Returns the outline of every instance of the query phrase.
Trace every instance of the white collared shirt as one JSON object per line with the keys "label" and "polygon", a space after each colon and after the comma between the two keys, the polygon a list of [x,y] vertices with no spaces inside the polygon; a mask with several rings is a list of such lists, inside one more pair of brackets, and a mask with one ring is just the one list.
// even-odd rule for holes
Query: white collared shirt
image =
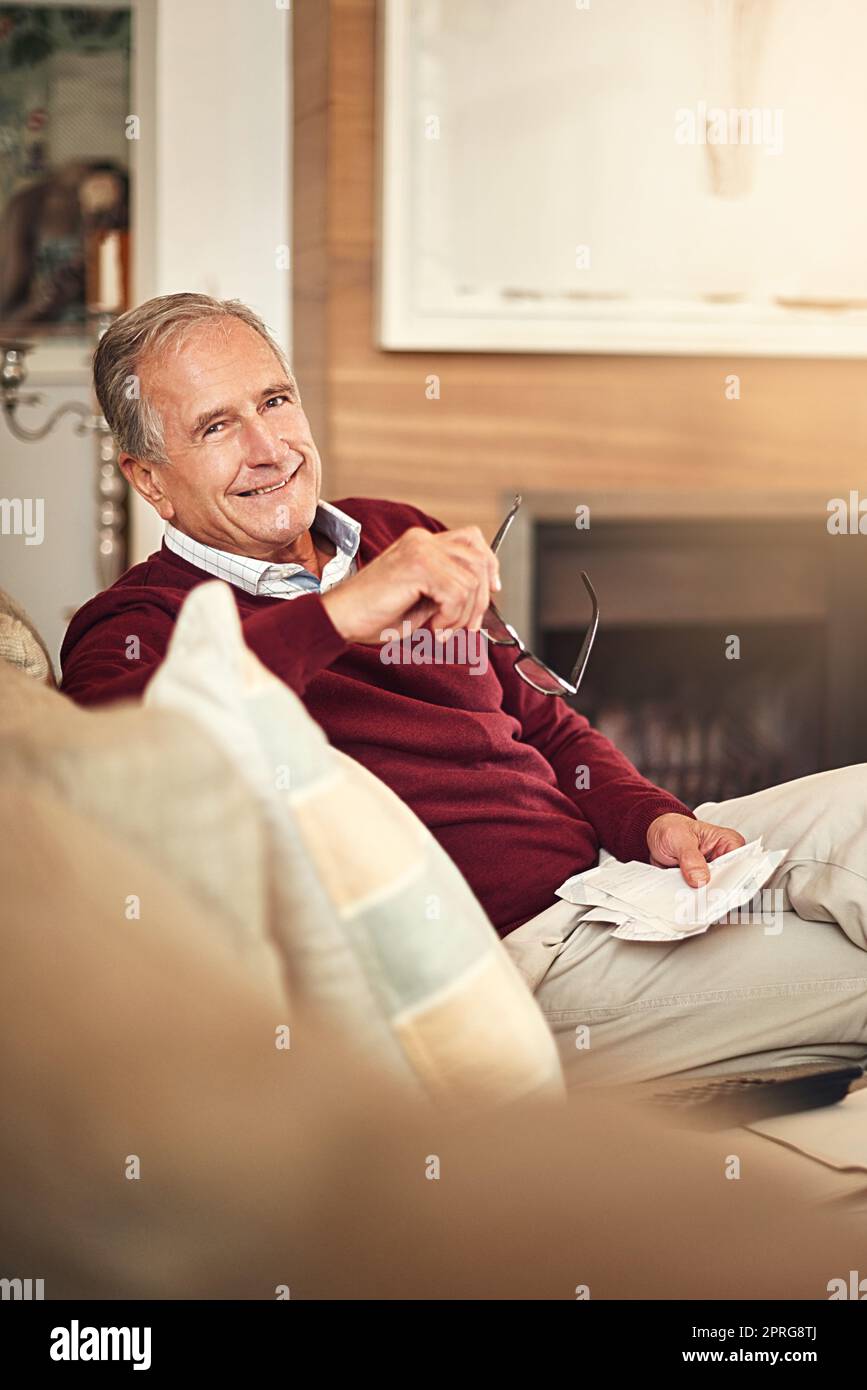
{"label": "white collared shirt", "polygon": [[357,567],[356,556],[360,542],[361,524],[322,498],[317,507],[313,525],[336,545],[335,555],[323,566],[321,579],[299,563],[275,563],[227,552],[194,540],[168,522],[165,528],[165,540],[168,548],[198,568],[253,595],[291,599],[308,592],[324,592],[355,572]]}

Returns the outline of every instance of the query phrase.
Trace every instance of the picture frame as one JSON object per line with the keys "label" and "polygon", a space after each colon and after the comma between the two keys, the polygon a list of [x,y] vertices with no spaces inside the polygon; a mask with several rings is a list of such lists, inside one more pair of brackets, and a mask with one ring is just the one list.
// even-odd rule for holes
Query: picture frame
{"label": "picture frame", "polygon": [[[867,201],[857,169],[857,154],[867,140],[867,109],[859,99],[858,57],[867,45],[867,12],[849,0],[829,0],[835,16],[792,0],[663,0],[651,8],[636,0],[620,0],[616,7],[534,0],[532,25],[520,0],[379,0],[377,334],[383,350],[857,357],[867,356],[867,260],[855,253],[867,237]],[[611,86],[621,91],[620,119],[612,120]]]}

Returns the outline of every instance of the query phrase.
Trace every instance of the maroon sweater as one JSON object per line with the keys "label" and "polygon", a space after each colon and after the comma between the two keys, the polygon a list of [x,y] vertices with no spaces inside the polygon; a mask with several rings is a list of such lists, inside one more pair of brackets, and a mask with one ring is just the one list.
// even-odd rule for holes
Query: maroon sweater
{"label": "maroon sweater", "polygon": [[[385,781],[420,817],[461,871],[502,936],[553,903],[555,890],[567,877],[595,864],[600,844],[621,859],[647,860],[646,831],[653,819],[668,810],[692,815],[684,804],[642,777],[624,755],[560,698],[539,695],[513,672],[514,650],[488,645],[488,669],[481,675],[462,665],[383,664],[377,648],[347,643],[334,627],[317,592],[289,600],[253,596],[233,587],[246,642],[268,668],[295,690],[333,744]],[[190,590],[210,577],[164,546],[82,607],[71,622],[62,647],[63,691],[87,706],[140,695],[164,656],[178,611]],[[334,504],[362,523],[358,565],[367,564],[409,527],[417,524],[435,532],[446,528],[411,505],[351,497]],[[131,631],[140,637],[140,660],[126,659],[126,640]],[[589,768],[589,790],[576,790],[576,769]]]}

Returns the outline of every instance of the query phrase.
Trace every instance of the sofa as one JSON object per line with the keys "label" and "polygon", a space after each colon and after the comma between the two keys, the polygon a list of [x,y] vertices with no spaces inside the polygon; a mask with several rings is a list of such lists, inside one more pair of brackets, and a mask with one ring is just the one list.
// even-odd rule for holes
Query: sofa
{"label": "sofa", "polygon": [[[229,589],[217,582],[195,589],[181,615],[169,654],[142,701],[93,711],[76,708],[55,687],[43,646],[18,607],[0,603],[0,881],[3,885],[2,1058],[2,1277],[44,1277],[46,1298],[817,1298],[835,1273],[856,1267],[864,1229],[811,1192],[802,1170],[749,1132],[693,1130],[620,1088],[565,1094],[556,1049],[526,983],[462,878],[415,816],[378,780],[332,748],[298,701],[245,648]],[[744,1160],[740,1182],[723,1177],[734,1146]]]}

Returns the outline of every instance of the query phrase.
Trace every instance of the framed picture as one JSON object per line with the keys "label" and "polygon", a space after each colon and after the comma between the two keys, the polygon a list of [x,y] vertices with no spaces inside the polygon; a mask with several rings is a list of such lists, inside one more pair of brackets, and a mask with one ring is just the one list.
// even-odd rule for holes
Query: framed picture
{"label": "framed picture", "polygon": [[131,128],[130,99],[131,15],[129,7],[0,4],[0,331],[6,338],[85,338],[89,311],[121,311],[128,301],[129,261],[129,149],[138,132]]}
{"label": "framed picture", "polygon": [[863,99],[863,55],[867,49],[867,7],[858,0],[826,0],[818,7],[791,0],[626,0],[380,0],[378,338],[383,348],[470,351],[867,356],[867,197],[858,154],[867,147],[867,104]]}

